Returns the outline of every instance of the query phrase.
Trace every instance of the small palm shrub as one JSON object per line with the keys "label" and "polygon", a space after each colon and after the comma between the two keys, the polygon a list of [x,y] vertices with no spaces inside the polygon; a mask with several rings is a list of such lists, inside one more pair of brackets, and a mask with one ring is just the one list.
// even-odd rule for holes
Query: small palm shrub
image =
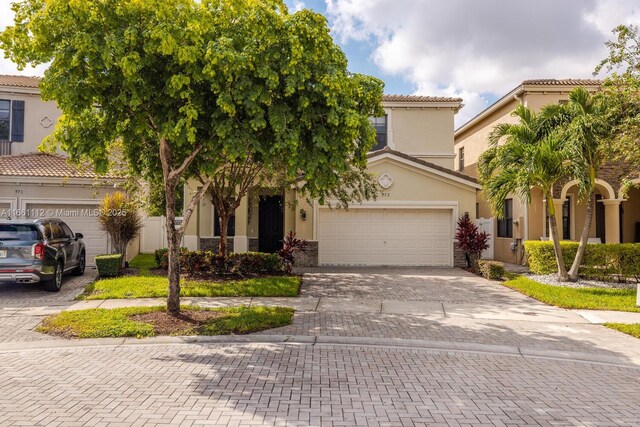
{"label": "small palm shrub", "polygon": [[137,237],[142,227],[142,218],[138,213],[137,208],[133,202],[121,191],[105,195],[100,205],[98,215],[98,221],[102,230],[108,234],[117,253],[123,255],[121,261],[121,266],[124,267],[126,250],[127,246],[131,240]]}

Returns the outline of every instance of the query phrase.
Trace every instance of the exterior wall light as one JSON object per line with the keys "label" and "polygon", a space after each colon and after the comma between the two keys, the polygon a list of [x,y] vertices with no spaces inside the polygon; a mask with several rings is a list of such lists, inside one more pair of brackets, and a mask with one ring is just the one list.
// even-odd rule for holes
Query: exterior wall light
{"label": "exterior wall light", "polygon": [[306,211],[304,209],[300,209],[300,217],[302,221],[306,221],[307,215]]}

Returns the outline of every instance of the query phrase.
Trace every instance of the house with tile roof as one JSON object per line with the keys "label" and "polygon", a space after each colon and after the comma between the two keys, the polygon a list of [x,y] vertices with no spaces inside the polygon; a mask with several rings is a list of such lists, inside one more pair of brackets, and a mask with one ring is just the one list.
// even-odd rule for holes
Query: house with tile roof
{"label": "house with tile roof", "polygon": [[[602,82],[595,80],[567,79],[563,80],[539,79],[525,81],[475,117],[455,131],[455,170],[471,176],[477,176],[477,163],[480,156],[488,147],[488,137],[495,126],[502,123],[515,123],[516,119],[510,114],[520,103],[538,112],[546,104],[567,102],[570,91],[579,86],[595,92]],[[549,224],[545,206],[540,190],[533,189],[531,203],[524,203],[515,196],[505,202],[504,211],[504,220],[496,220],[479,194],[476,215],[492,235],[492,248],[484,254],[485,257],[513,263],[522,263],[524,259],[522,241],[527,240],[549,239]],[[625,196],[621,192],[621,172],[616,165],[604,165],[597,180],[595,215],[592,223],[591,242],[616,243],[640,242],[640,189],[633,188]],[[559,234],[563,240],[578,240],[584,224],[586,204],[578,198],[576,182],[562,182],[555,190],[554,199]]]}
{"label": "house with tile roof", "polygon": [[[91,167],[71,164],[63,153],[42,153],[38,149],[44,138],[52,132],[61,114],[54,101],[42,101],[38,87],[40,79],[35,77],[0,75],[0,218],[38,217],[47,216],[58,217],[64,220],[72,230],[83,234],[87,250],[87,263],[92,265],[95,255],[109,252],[108,239],[98,226],[95,210],[104,195],[117,189],[118,177],[108,175],[97,175]],[[131,256],[138,252],[132,251]]]}
{"label": "house with tile roof", "polygon": [[[380,196],[375,200],[351,205],[348,210],[331,209],[316,202],[310,203],[291,189],[278,190],[255,188],[242,202],[228,228],[229,245],[235,252],[252,251],[273,252],[281,247],[282,235],[294,230],[298,237],[308,240],[311,246],[298,265],[358,265],[447,266],[462,265],[464,258],[455,248],[454,239],[457,219],[464,214],[475,220],[476,195],[480,187],[475,178],[454,170],[454,116],[463,105],[460,98],[395,95],[384,95],[383,100],[384,116],[371,119],[377,132],[377,144],[368,155],[368,170],[379,184]],[[220,231],[214,207],[205,199],[199,204],[185,233],[184,244],[191,249],[217,249]],[[197,184],[186,186],[185,192],[193,192]]]}

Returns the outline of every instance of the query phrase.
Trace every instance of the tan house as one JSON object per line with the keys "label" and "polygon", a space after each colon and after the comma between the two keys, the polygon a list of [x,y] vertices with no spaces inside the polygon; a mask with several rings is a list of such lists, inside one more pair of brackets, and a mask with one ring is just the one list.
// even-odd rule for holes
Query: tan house
{"label": "tan house", "polygon": [[[569,92],[574,88],[580,86],[593,91],[598,89],[600,82],[596,80],[527,80],[455,131],[455,167],[457,171],[476,177],[478,157],[488,148],[488,137],[493,128],[500,123],[515,123],[516,119],[509,115],[520,103],[538,112],[546,104],[567,102]],[[620,191],[621,183],[615,167],[609,166],[603,169],[597,181],[596,206],[591,232],[591,241],[605,243],[640,242],[640,189],[632,189],[624,198]],[[491,219],[490,228],[493,239],[492,258],[507,262],[522,263],[524,258],[522,240],[547,240],[549,235],[545,203],[539,190],[533,189],[531,204],[524,204],[516,197],[507,200],[504,207],[504,220]],[[554,197],[559,233],[564,240],[578,240],[584,223],[585,204],[578,199],[575,182],[567,182],[557,187]],[[480,193],[476,212],[477,218],[492,218],[491,214]]]}
{"label": "tan house", "polygon": [[87,264],[93,264],[94,255],[109,252],[107,238],[97,225],[95,210],[104,194],[114,190],[114,180],[108,176],[97,176],[90,168],[82,169],[70,166],[63,155],[39,153],[38,147],[46,136],[52,132],[61,113],[54,102],[46,102],[41,99],[38,87],[40,79],[32,77],[0,75],[0,218],[35,217],[53,216],[63,219],[74,231],[83,233],[87,251]]}
{"label": "tan house", "polygon": [[[281,246],[280,241],[288,231],[295,231],[299,237],[308,240],[311,248],[303,262],[308,265],[389,265],[452,266],[461,263],[454,250],[455,223],[459,217],[466,214],[475,219],[476,193],[480,187],[474,178],[454,171],[454,116],[461,107],[461,99],[420,96],[385,95],[383,99],[384,117],[372,119],[378,133],[378,144],[369,155],[368,169],[375,175],[382,194],[377,200],[351,206],[348,210],[333,210],[318,203],[309,204],[301,199],[294,208],[290,202],[297,197],[294,190],[278,191],[257,189],[241,202],[230,230],[230,243],[235,252],[252,251],[273,252]],[[210,202],[205,199],[199,204],[185,235],[185,244],[191,249],[215,249],[219,234],[215,212]],[[190,193],[194,189],[186,187],[185,192]]]}

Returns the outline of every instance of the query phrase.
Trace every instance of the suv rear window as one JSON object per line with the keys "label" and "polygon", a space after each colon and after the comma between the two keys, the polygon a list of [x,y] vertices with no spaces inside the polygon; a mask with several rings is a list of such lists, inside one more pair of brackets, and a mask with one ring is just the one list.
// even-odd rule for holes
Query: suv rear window
{"label": "suv rear window", "polygon": [[0,240],[10,240],[27,241],[40,240],[40,234],[38,230],[37,226],[33,225],[23,224],[0,224]]}

